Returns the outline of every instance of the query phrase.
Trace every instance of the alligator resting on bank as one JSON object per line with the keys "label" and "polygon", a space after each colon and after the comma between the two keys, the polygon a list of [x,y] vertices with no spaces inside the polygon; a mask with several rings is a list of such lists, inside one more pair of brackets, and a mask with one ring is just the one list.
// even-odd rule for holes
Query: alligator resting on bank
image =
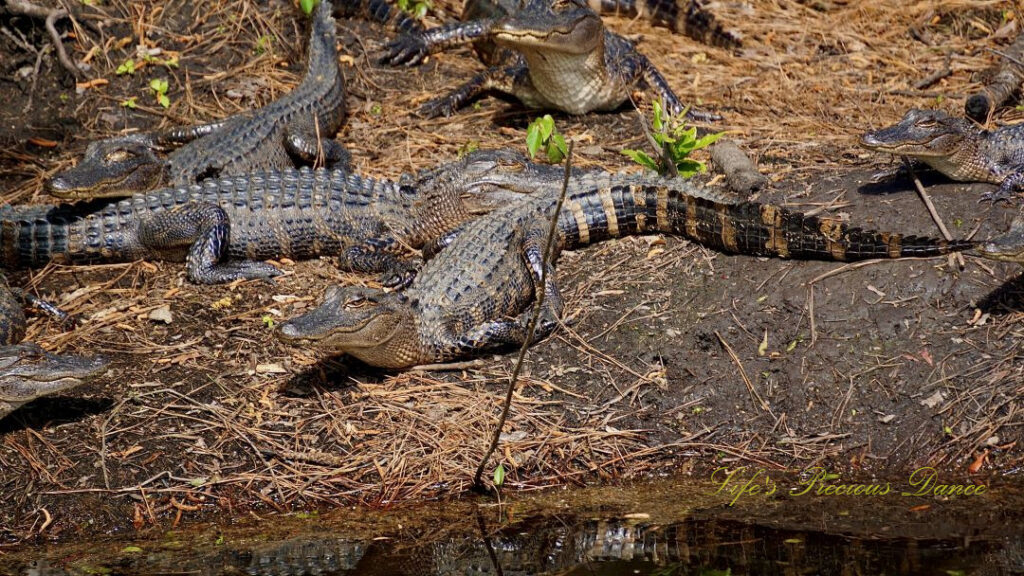
{"label": "alligator resting on bank", "polygon": [[[471,222],[441,240],[449,245],[425,265],[405,292],[398,293],[360,287],[330,287],[321,306],[282,324],[277,335],[287,342],[315,347],[333,354],[347,353],[372,366],[397,369],[422,364],[446,362],[485,351],[544,337],[556,327],[563,307],[552,264],[545,270],[542,256],[550,223],[561,190],[551,184]],[[577,248],[611,238],[654,232],[677,234],[724,252],[762,256],[834,260],[931,256],[973,248],[972,241],[947,241],[858,229],[836,220],[807,216],[772,205],[744,202],[683,181],[640,176],[584,175],[572,178],[565,203],[558,216],[556,250]],[[544,304],[535,333],[527,333],[533,302],[540,290],[544,290]]]}
{"label": "alligator resting on bank", "polygon": [[[333,138],[345,120],[345,85],[337,54],[335,25],[330,0],[322,0],[314,13],[309,41],[307,72],[300,85],[281,98],[258,110],[236,115],[215,123],[152,134],[136,134],[94,142],[89,145],[84,158],[76,167],[58,174],[47,183],[47,190],[55,196],[67,199],[123,196],[167,186],[185,186],[206,178],[236,175],[262,170],[292,167],[295,161],[311,165],[322,159],[327,166],[348,167],[348,153]],[[162,160],[157,153],[159,149],[185,143]]]}
{"label": "alligator resting on bank", "polygon": [[[514,96],[528,107],[557,110],[573,114],[615,109],[629,100],[634,89],[645,86],[653,88],[671,113],[679,113],[685,108],[660,72],[629,40],[606,29],[598,13],[581,0],[467,0],[460,22],[432,29],[403,33],[388,48],[383,61],[394,65],[419,63],[429,54],[472,41],[480,58],[489,68],[448,94],[427,102],[419,111],[426,117],[447,116],[484,92],[494,90]],[[603,11],[645,15],[657,21],[675,20],[679,11],[673,0],[651,0],[645,3],[622,0],[592,0]],[[738,46],[738,38],[722,31],[696,0],[692,0],[683,20],[696,29],[718,31],[702,35],[717,43],[732,47]],[[694,116],[707,119],[717,118],[707,114]]]}
{"label": "alligator resting on bank", "polygon": [[911,109],[898,124],[866,133],[861,137],[860,145],[868,149],[906,157],[920,161],[955,181],[999,184],[999,189],[983,195],[982,200],[1009,200],[1017,190],[1024,188],[1024,124],[1009,126],[992,131],[984,130],[969,120],[950,116],[944,111]]}
{"label": "alligator resting on bank", "polygon": [[0,418],[4,418],[19,407],[37,398],[61,392],[83,384],[105,371],[108,363],[106,359],[96,356],[56,355],[46,351],[34,343],[19,343],[24,336],[26,320],[21,304],[4,282],[0,282]]}
{"label": "alligator resting on bank", "polygon": [[470,218],[474,208],[463,198],[492,172],[515,169],[523,161],[518,154],[471,153],[463,159],[396,181],[370,179],[338,170],[287,169],[206,180],[197,185],[165,189],[134,196],[96,209],[82,204],[55,206],[26,205],[0,207],[0,262],[10,266],[38,266],[55,259],[69,262],[128,261],[142,258],[185,261],[189,279],[198,283],[222,283],[240,279],[268,278],[280,274],[279,269],[258,260],[283,257],[296,258],[336,255],[342,268],[359,272],[387,272],[390,284],[406,283],[417,266],[405,256],[457,227]]}

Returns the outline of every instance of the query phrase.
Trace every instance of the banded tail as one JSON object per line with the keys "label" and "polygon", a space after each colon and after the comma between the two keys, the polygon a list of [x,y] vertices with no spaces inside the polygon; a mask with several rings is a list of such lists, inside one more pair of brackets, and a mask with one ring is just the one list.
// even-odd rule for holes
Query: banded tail
{"label": "banded tail", "polygon": [[[742,45],[742,37],[736,32],[726,29],[708,9],[702,0],[587,0],[589,6],[599,14],[628,17],[643,17],[655,25],[664,26],[675,32],[681,32],[703,43],[731,50],[739,49]],[[685,9],[679,5],[682,1],[687,3]]]}
{"label": "banded tail", "polygon": [[69,238],[71,231],[70,221],[73,217],[62,215],[61,207],[33,205],[16,207],[6,206],[0,209],[0,264],[6,267],[31,267],[44,265],[59,256],[70,255],[69,246]]}
{"label": "banded tail", "polygon": [[564,248],[573,249],[609,238],[656,232],[678,234],[711,248],[729,253],[759,256],[837,261],[850,261],[867,259],[936,256],[974,248],[976,243],[968,240],[948,241],[930,237],[911,236],[852,227],[835,219],[809,216],[773,205],[748,202],[725,202],[704,194],[694,194],[699,190],[653,185],[634,184],[599,188],[569,196],[559,218],[559,226],[564,238]]}

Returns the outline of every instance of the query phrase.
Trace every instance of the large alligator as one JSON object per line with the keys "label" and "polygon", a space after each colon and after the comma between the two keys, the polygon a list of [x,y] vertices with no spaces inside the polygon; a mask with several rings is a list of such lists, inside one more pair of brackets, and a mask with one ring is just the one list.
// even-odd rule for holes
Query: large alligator
{"label": "large alligator", "polygon": [[19,407],[37,398],[61,392],[83,384],[105,371],[108,363],[106,359],[96,356],[58,355],[50,353],[33,343],[20,343],[25,334],[26,321],[22,305],[8,287],[5,281],[0,280],[0,418],[4,418]]}
{"label": "large alligator", "polygon": [[[541,338],[556,327],[563,307],[552,264],[545,271],[542,256],[551,219],[560,194],[556,186],[550,186],[466,224],[457,234],[447,238],[449,245],[425,265],[406,291],[399,293],[361,287],[330,287],[321,306],[281,325],[278,334],[284,341],[319,348],[332,354],[346,353],[373,366],[398,369],[421,364],[446,362],[491,349]],[[859,229],[832,219],[807,216],[774,205],[745,202],[682,181],[640,176],[597,176],[592,185],[587,174],[573,178],[564,206],[558,216],[556,249],[574,249],[610,238],[656,232],[677,234],[724,252],[762,256],[843,260],[939,255],[974,247],[972,241],[947,241]],[[535,334],[527,335],[532,305],[540,289],[544,289],[544,305]]]}
{"label": "large alligator", "polygon": [[969,120],[953,117],[942,111],[912,109],[895,125],[865,133],[859,143],[867,149],[903,156],[920,161],[953,180],[965,182],[985,182],[999,185],[999,190],[984,194],[982,199],[991,201],[1008,200],[1016,191],[1024,186],[1024,124],[1009,126],[992,131],[984,130]]}
{"label": "large alligator", "polygon": [[185,261],[189,279],[198,283],[221,283],[241,279],[268,278],[281,272],[260,259],[285,257],[306,258],[322,255],[338,255],[341,268],[362,272],[388,272],[392,284],[407,282],[415,265],[403,256],[446,234],[471,217],[472,208],[463,198],[489,173],[516,167],[520,156],[476,152],[463,159],[397,181],[369,179],[339,170],[288,169],[206,180],[197,185],[158,190],[94,209],[83,205],[0,207],[0,262],[12,266],[37,266],[55,259],[66,261],[128,261],[143,258]]}
{"label": "large alligator", "polygon": [[[51,194],[65,199],[122,196],[166,186],[184,186],[209,177],[237,175],[260,170],[292,167],[295,160],[312,165],[321,157],[326,165],[347,166],[348,154],[339,143],[332,139],[343,123],[345,116],[345,86],[337,55],[335,26],[330,0],[322,0],[314,13],[309,41],[307,72],[300,85],[281,98],[258,110],[233,116],[222,121],[196,127],[175,129],[160,133],[131,135],[94,142],[88,146],[84,159],[75,167],[56,175],[46,185]],[[159,148],[186,143],[163,159],[156,154]]]}
{"label": "large alligator", "polygon": [[[447,116],[485,91],[494,90],[512,95],[528,107],[557,110],[573,114],[582,114],[597,110],[614,110],[629,100],[634,89],[644,86],[653,87],[670,112],[679,113],[684,107],[660,72],[629,40],[606,29],[598,13],[581,0],[467,0],[461,22],[399,36],[388,48],[383,61],[393,64],[416,64],[429,54],[472,41],[479,56],[488,69],[446,95],[427,102],[419,111],[426,117]],[[607,11],[644,14],[657,21],[677,20],[678,9],[673,0],[651,0],[646,3],[638,2],[593,0],[594,5]],[[721,31],[695,0],[691,0],[684,20],[695,28],[718,30],[705,36],[730,47],[738,45],[738,38]]]}

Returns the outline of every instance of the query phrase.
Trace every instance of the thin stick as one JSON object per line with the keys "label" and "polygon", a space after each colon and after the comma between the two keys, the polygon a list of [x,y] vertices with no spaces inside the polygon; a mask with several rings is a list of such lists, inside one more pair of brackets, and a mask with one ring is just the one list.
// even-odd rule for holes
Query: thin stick
{"label": "thin stick", "polygon": [[[907,170],[912,179],[919,194],[926,206],[932,218],[937,225],[945,240],[952,241],[953,237],[949,232],[934,206],[922,183],[917,176],[910,161],[907,157],[903,156],[902,159]],[[949,255],[951,265],[954,258],[961,269],[966,265],[961,254],[958,252]]]}
{"label": "thin stick", "polygon": [[571,162],[574,142],[570,141],[568,146],[563,183],[561,193],[551,218],[546,245],[542,259],[540,285],[536,291],[537,296],[532,315],[527,330],[525,340],[520,350],[512,372],[499,420],[491,439],[489,447],[477,467],[473,481],[473,488],[480,491],[484,490],[482,479],[483,470],[497,446],[500,439],[500,435],[507,418],[520,371],[525,358],[526,352],[532,342],[534,332],[544,301],[547,270],[553,251],[557,228],[558,218],[562,208],[567,191],[571,173]]}

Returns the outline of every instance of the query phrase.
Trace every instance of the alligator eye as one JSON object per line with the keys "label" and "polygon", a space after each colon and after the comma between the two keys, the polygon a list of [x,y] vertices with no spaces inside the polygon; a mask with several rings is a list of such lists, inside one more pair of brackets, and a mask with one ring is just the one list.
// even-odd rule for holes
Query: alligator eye
{"label": "alligator eye", "polygon": [[104,161],[109,163],[112,162],[120,162],[129,159],[132,155],[128,150],[122,149],[117,149],[105,154]]}
{"label": "alligator eye", "polygon": [[351,298],[344,303],[344,308],[349,309],[356,309],[364,307],[370,303],[368,299],[360,296],[356,296]]}
{"label": "alligator eye", "polygon": [[937,125],[937,121],[930,119],[925,120],[921,120],[916,123],[916,126],[922,128],[931,128]]}

